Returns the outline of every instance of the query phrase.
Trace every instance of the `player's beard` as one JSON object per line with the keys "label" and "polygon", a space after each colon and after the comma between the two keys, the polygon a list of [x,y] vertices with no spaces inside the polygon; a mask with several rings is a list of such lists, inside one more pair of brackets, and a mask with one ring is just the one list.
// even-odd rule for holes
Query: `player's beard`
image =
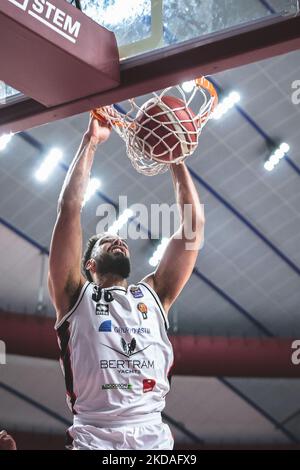
{"label": "player's beard", "polygon": [[128,278],[130,274],[130,262],[129,258],[122,253],[102,253],[98,259],[96,259],[96,270],[99,275],[111,274],[119,276],[124,279]]}

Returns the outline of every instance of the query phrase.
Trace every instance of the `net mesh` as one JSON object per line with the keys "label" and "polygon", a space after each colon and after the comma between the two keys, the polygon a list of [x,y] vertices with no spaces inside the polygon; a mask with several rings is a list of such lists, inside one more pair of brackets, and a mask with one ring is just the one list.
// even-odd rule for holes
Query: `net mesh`
{"label": "net mesh", "polygon": [[[179,85],[167,88],[159,93],[153,92],[151,98],[145,103],[140,103],[139,99],[134,98],[127,101],[124,107],[117,105],[102,107],[93,111],[94,115],[99,119],[110,124],[125,142],[127,154],[132,164],[137,171],[150,176],[167,171],[170,164],[179,163],[193,154],[197,147],[200,134],[211,115],[217,103],[217,94],[212,84],[203,77],[184,85]],[[183,88],[189,87],[188,92]]]}

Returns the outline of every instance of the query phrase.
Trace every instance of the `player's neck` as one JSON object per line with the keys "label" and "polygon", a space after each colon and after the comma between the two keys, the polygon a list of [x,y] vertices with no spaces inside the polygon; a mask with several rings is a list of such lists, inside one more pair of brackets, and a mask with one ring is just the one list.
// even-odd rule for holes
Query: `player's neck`
{"label": "player's neck", "polygon": [[109,274],[101,275],[96,274],[94,281],[96,284],[104,288],[106,288],[114,286],[119,286],[127,288],[128,282],[127,284],[127,280],[117,275],[107,273]]}

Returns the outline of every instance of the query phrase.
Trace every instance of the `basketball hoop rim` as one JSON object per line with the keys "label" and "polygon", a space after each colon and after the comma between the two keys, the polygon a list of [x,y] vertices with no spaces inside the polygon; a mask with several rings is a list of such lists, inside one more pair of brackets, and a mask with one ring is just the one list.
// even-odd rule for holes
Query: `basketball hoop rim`
{"label": "basketball hoop rim", "polygon": [[[212,104],[211,109],[207,112],[199,119],[200,123],[206,122],[209,116],[214,110],[218,103],[218,94],[215,87],[208,79],[203,76],[200,76],[194,80],[197,88],[206,90],[210,95],[212,100]],[[102,107],[96,108],[91,111],[91,116],[99,121],[105,125],[110,124],[103,114],[103,110],[109,108],[109,107]],[[115,120],[113,125],[120,127],[125,127],[126,124],[121,120]],[[131,126],[133,130],[136,126],[133,121]]]}
{"label": "basketball hoop rim", "polygon": [[[194,153],[198,145],[198,139],[204,127],[218,104],[218,95],[215,86],[204,75],[194,79],[194,88],[190,91],[186,91],[182,83],[168,87],[158,92],[152,92],[152,98],[140,105],[136,98],[127,99],[130,109],[125,111],[117,105],[110,105],[96,108],[91,111],[91,116],[104,125],[108,125],[116,131],[126,144],[126,153],[135,169],[139,172],[150,176],[166,171],[171,165],[181,162]],[[138,134],[142,124],[139,122],[145,112],[148,120],[157,122],[159,128],[165,128],[178,139],[180,154],[166,162],[165,156],[155,155],[152,146]],[[178,117],[175,111],[188,110],[188,122],[192,121],[194,128],[188,133],[195,136],[184,140],[185,127]],[[164,100],[170,98],[167,93],[180,94],[178,109],[168,105]],[[196,100],[198,111],[193,113],[190,106],[196,95],[202,96],[201,100]],[[154,114],[149,111],[149,116],[144,108],[151,109],[156,106],[163,108],[159,114]],[[157,127],[149,131],[156,139],[160,146],[162,138],[154,132]],[[161,121],[160,114],[165,115],[170,113],[167,123]],[[173,149],[167,145],[167,150],[171,156]]]}

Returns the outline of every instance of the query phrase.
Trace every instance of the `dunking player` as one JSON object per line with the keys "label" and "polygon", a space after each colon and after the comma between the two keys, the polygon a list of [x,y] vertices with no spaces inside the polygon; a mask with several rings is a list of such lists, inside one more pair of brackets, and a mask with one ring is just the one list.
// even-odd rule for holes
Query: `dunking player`
{"label": "dunking player", "polygon": [[[171,170],[181,217],[180,229],[171,239],[155,272],[147,276],[136,285],[126,285],[130,270],[130,257],[127,243],[119,237],[107,233],[93,236],[89,240],[82,260],[81,209],[97,145],[106,141],[111,131],[92,118],[77,154],[72,162],[64,183],[58,203],[58,213],[51,243],[48,284],[51,297],[57,312],[56,328],[61,352],[61,363],[65,377],[68,404],[74,415],[74,421],[68,433],[73,449],[135,449],[172,449],[174,443],[169,427],[160,420],[169,388],[168,376],[173,360],[172,347],[167,335],[168,322],[167,313],[188,280],[193,270],[200,245],[204,220],[197,192],[185,164],[173,165]],[[185,205],[190,205],[191,211],[184,211]],[[195,232],[194,239],[189,238],[191,231]],[[193,242],[192,249],[187,249],[187,244]]]}

